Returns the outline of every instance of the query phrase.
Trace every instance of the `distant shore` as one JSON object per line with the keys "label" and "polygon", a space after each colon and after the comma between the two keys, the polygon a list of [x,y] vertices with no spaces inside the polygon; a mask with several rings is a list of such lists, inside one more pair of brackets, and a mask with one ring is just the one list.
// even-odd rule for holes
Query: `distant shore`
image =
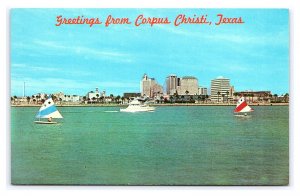
{"label": "distant shore", "polygon": [[[226,103],[171,103],[164,103],[160,104],[151,104],[149,105],[156,106],[236,106],[236,104]],[[129,105],[127,104],[56,104],[57,107],[126,107]],[[247,105],[254,106],[289,106],[289,103],[251,103]],[[11,107],[39,107],[42,105],[34,104],[11,104]]]}

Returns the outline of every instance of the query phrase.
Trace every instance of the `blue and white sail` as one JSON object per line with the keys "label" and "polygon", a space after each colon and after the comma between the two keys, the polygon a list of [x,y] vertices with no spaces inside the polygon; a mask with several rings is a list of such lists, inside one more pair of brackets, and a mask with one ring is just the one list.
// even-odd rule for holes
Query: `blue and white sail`
{"label": "blue and white sail", "polygon": [[37,116],[36,114],[36,118],[63,118],[59,111],[57,109],[50,95],[48,98],[43,104],[39,110]]}

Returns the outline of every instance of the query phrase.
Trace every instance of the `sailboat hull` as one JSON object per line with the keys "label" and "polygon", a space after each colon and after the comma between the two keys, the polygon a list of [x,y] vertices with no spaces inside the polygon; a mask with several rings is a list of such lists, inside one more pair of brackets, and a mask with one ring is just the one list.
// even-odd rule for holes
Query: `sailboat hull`
{"label": "sailboat hull", "polygon": [[251,115],[237,114],[233,115],[237,117],[247,118],[251,117]]}
{"label": "sailboat hull", "polygon": [[34,123],[39,124],[58,124],[58,122],[54,122],[42,121],[34,121]]}

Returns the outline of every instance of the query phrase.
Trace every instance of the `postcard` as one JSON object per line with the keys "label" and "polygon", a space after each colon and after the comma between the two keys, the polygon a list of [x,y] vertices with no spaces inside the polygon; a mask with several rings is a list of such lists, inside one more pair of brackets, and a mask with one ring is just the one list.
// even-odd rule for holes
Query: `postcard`
{"label": "postcard", "polygon": [[10,30],[11,110],[11,184],[16,185],[211,185],[275,185],[284,186],[289,185],[289,9],[283,9],[116,9],[42,9],[16,8],[10,10]]}

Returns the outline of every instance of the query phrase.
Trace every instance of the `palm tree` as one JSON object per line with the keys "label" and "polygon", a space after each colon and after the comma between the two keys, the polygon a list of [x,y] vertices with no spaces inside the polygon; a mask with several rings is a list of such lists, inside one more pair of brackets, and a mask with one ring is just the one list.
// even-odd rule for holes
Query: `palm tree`
{"label": "palm tree", "polygon": [[224,104],[224,100],[225,94],[222,94],[222,100]]}
{"label": "palm tree", "polygon": [[289,97],[289,93],[286,93],[284,96],[284,100],[287,104]]}
{"label": "palm tree", "polygon": [[274,94],[273,96],[275,97],[275,103],[277,103],[277,100],[278,94]]}
{"label": "palm tree", "polygon": [[13,96],[14,100],[14,104],[16,102],[17,98],[17,96],[15,95]]}
{"label": "palm tree", "polygon": [[189,92],[190,91],[186,90],[185,93],[187,95],[188,101],[189,99],[189,95],[188,97]]}
{"label": "palm tree", "polygon": [[122,102],[123,105],[125,99],[123,95],[121,98]]}
{"label": "palm tree", "polygon": [[247,101],[248,93],[245,93],[244,95],[246,103],[247,102],[249,101]]}
{"label": "palm tree", "polygon": [[51,97],[54,103],[55,102],[57,101],[57,97],[55,95],[51,95]]}
{"label": "palm tree", "polygon": [[86,96],[83,96],[84,97],[82,97],[84,104],[86,100]]}
{"label": "palm tree", "polygon": [[[170,96],[170,102],[173,103],[174,96]],[[161,102],[162,104],[162,100],[161,98]],[[161,96],[162,98],[164,97],[162,96]]]}
{"label": "palm tree", "polygon": [[27,96],[26,98],[28,103],[29,104],[31,97]]}
{"label": "palm tree", "polygon": [[181,100],[183,104],[184,97],[182,94],[181,99]]}
{"label": "palm tree", "polygon": [[173,95],[174,103],[175,101],[175,104],[178,99],[178,95],[177,90]]}
{"label": "palm tree", "polygon": [[41,100],[41,96],[39,95],[34,96],[36,97],[36,100],[38,104]]}
{"label": "palm tree", "polygon": [[95,103],[96,98],[94,97],[92,97],[93,102]]}
{"label": "palm tree", "polygon": [[96,96],[97,98],[97,102],[99,102],[99,94],[97,92]]}
{"label": "palm tree", "polygon": [[234,92],[233,95],[235,96],[239,96],[241,94],[237,92]]}
{"label": "palm tree", "polygon": [[227,103],[228,103],[229,91],[226,91],[227,99]]}
{"label": "palm tree", "polygon": [[250,94],[251,98],[251,102],[253,103],[253,99],[254,95],[253,93]]}
{"label": "palm tree", "polygon": [[116,101],[118,104],[121,97],[119,94],[116,98]]}
{"label": "palm tree", "polygon": [[[268,101],[269,99],[268,98],[270,98],[270,101],[272,101],[272,97],[274,96],[271,94],[268,95],[268,94],[264,93],[264,97],[263,97],[263,100],[267,100]],[[267,98],[265,98],[266,96]],[[267,97],[268,96],[268,97]]]}
{"label": "palm tree", "polygon": [[262,97],[261,93],[259,93],[258,102],[261,102],[261,97]]}
{"label": "palm tree", "polygon": [[196,97],[198,101],[198,104],[201,99],[202,103],[206,102],[205,101],[205,95],[199,95]]}
{"label": "palm tree", "polygon": [[159,95],[158,96],[160,95],[160,91],[159,91],[155,93],[155,96]]}
{"label": "palm tree", "polygon": [[34,103],[35,105],[36,101],[36,96],[34,95],[32,95],[32,100]]}
{"label": "palm tree", "polygon": [[115,101],[114,100],[114,95],[112,94],[110,94],[111,102]]}
{"label": "palm tree", "polygon": [[195,103],[195,99],[194,101],[193,96],[191,96],[189,100],[190,103]]}
{"label": "palm tree", "polygon": [[220,91],[217,92],[218,98],[218,104],[219,102],[219,97],[221,93],[220,92]]}

